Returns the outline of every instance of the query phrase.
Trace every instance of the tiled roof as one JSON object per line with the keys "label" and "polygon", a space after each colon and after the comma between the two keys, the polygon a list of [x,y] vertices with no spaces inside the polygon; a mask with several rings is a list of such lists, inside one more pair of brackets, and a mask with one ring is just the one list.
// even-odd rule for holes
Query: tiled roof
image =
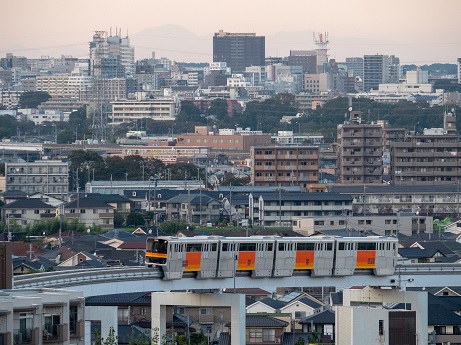
{"label": "tiled roof", "polygon": [[[271,316],[262,314],[247,314],[246,317],[246,327],[252,327],[275,328],[280,328],[288,326],[289,323]],[[229,323],[225,325],[230,328],[230,323]]]}
{"label": "tiled roof", "polygon": [[266,305],[276,310],[281,308],[285,306],[288,303],[286,302],[282,302],[278,300],[273,299],[269,297],[259,301],[259,303],[265,304]]}
{"label": "tiled roof", "polygon": [[322,306],[323,305],[309,298],[305,297],[304,297],[300,299],[299,302],[304,304],[314,309],[316,309]]}
{"label": "tiled roof", "polygon": [[417,247],[412,247],[414,248],[399,248],[398,250],[398,254],[402,257],[410,259],[415,258],[430,258],[434,256],[438,251],[434,249],[421,249]]}
{"label": "tiled roof", "polygon": [[87,297],[85,300],[85,305],[97,306],[101,306],[103,305],[107,306],[128,305],[151,305],[151,294],[144,292],[134,292],[132,293],[125,293],[104,295]]}
{"label": "tiled roof", "polygon": [[12,254],[17,256],[24,257],[29,257],[31,253],[30,253],[32,250],[33,257],[42,254],[46,252],[45,250],[38,246],[36,242],[31,242],[29,243],[20,241],[16,241],[11,243],[12,250]]}
{"label": "tiled roof", "polygon": [[128,238],[136,238],[136,235],[133,234],[122,229],[115,229],[113,230],[112,230],[102,234],[101,236],[108,238],[115,239],[113,238],[122,240]]}
{"label": "tiled roof", "polygon": [[104,202],[95,199],[89,198],[80,198],[75,200],[74,200],[64,205],[65,209],[76,208],[104,208],[108,209],[113,207]]}
{"label": "tiled roof", "polygon": [[461,325],[461,316],[460,316],[440,305],[434,304],[429,305],[428,321],[428,325]]}
{"label": "tiled roof", "polygon": [[282,201],[335,201],[352,201],[353,200],[352,196],[347,194],[331,193],[279,193],[276,192],[268,194],[253,194],[253,198],[259,198],[260,196],[266,201],[278,201],[280,197]]}
{"label": "tiled roof", "polygon": [[298,323],[301,324],[310,324],[311,322],[315,324],[335,324],[335,313],[331,310],[326,310],[319,313],[317,313],[301,319]]}
{"label": "tiled roof", "polygon": [[19,199],[3,206],[0,208],[5,209],[45,209],[56,210],[56,207],[45,203],[39,199],[31,198],[33,199]]}
{"label": "tiled roof", "polygon": [[337,292],[333,292],[330,294],[332,305],[342,305],[343,303],[343,292],[341,291]]}

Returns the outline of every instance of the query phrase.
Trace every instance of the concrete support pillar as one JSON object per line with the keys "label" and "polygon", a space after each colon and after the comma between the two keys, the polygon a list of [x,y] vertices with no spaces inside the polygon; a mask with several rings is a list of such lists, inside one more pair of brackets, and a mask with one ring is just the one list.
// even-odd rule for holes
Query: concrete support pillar
{"label": "concrete support pillar", "polygon": [[225,306],[231,308],[231,345],[238,345],[245,344],[245,328],[246,324],[245,311],[245,299],[244,295],[227,293],[223,294],[217,293],[205,293],[201,294],[186,292],[187,293],[177,292],[152,292],[151,301],[152,329],[159,328],[160,343],[166,332],[166,306],[170,305],[174,306],[221,307]]}

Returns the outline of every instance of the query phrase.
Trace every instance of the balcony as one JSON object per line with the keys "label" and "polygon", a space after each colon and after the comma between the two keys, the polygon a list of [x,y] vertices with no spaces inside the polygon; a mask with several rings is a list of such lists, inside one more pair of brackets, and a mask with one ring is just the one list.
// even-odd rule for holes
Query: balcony
{"label": "balcony", "polygon": [[9,332],[2,332],[4,333],[0,333],[0,345],[11,345],[11,333]]}
{"label": "balcony", "polygon": [[68,325],[66,324],[54,324],[50,325],[45,325],[43,329],[43,343],[63,342],[68,340]]}
{"label": "balcony", "polygon": [[34,328],[14,329],[13,332],[14,344],[16,345],[23,344],[34,345],[38,345],[39,343],[39,328],[38,327]]}
{"label": "balcony", "polygon": [[84,320],[81,320],[77,321],[71,321],[70,326],[70,337],[73,338],[79,338],[84,337],[85,331],[85,325]]}

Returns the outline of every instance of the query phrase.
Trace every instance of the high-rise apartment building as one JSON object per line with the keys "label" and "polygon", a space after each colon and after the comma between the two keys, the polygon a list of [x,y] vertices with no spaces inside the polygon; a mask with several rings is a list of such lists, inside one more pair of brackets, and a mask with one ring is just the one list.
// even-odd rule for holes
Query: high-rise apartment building
{"label": "high-rise apartment building", "polygon": [[135,74],[134,48],[130,46],[129,36],[121,37],[121,32],[114,36],[107,36],[107,32],[103,31],[96,31],[90,44],[90,75],[97,78],[119,78]]}
{"label": "high-rise apartment building", "polygon": [[226,62],[228,67],[230,67],[233,73],[243,73],[246,67],[253,66],[265,66],[265,36],[258,36],[254,33],[229,33],[221,30],[213,36],[213,62]]}
{"label": "high-rise apartment building", "polygon": [[451,184],[459,186],[459,182],[461,174],[461,143],[456,132],[456,118],[454,113],[445,113],[444,118],[444,128],[434,128],[424,129],[423,133],[419,133],[411,132],[411,134],[406,136],[404,141],[396,142],[391,142],[391,174],[394,185],[432,185]]}
{"label": "high-rise apartment building", "polygon": [[382,126],[378,124],[368,124],[362,123],[362,113],[359,111],[351,111],[348,123],[338,125],[338,142],[339,146],[338,161],[338,182],[348,184],[359,184],[382,183],[383,174],[382,157],[383,150],[382,135]]}
{"label": "high-rise apartment building", "polygon": [[253,146],[250,151],[251,162],[252,166],[251,177],[251,182],[253,186],[299,186],[303,188],[307,188],[309,184],[318,183],[319,157],[319,151],[317,146]]}

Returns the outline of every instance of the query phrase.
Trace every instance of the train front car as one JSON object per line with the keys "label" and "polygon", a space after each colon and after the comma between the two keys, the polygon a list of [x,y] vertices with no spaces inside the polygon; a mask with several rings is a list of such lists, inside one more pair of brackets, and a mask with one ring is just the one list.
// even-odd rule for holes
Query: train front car
{"label": "train front car", "polygon": [[[151,240],[155,243],[156,240],[164,244],[162,247],[162,253],[156,254],[149,250],[149,245],[151,239],[148,240],[146,251],[146,264],[150,266],[151,264],[161,266],[164,273],[163,280],[181,279],[185,273],[195,273],[195,277],[200,279],[205,278],[212,278],[216,277],[218,254],[218,238],[205,238],[195,237],[189,238],[167,237],[160,237]],[[161,256],[165,262],[161,265],[153,263],[149,264],[147,260],[151,256]]]}
{"label": "train front car", "polygon": [[155,238],[148,238],[146,241],[145,264],[149,267],[158,266],[162,266],[166,265],[167,257],[167,247],[169,238],[165,237],[159,237]]}
{"label": "train front car", "polygon": [[268,277],[272,276],[272,270],[274,259],[274,239],[271,237],[259,237],[241,237],[220,239],[220,252],[217,275],[219,277],[232,277],[238,272],[250,272],[251,277]]}
{"label": "train front car", "polygon": [[373,236],[368,237],[344,238],[336,238],[335,259],[334,275],[338,276],[342,276],[352,275],[358,271],[370,271],[376,275],[388,275],[393,274],[397,255],[397,240],[392,238]]}
{"label": "train front car", "polygon": [[304,238],[300,237],[286,238],[276,238],[276,257],[274,265],[274,276],[290,276],[294,273],[304,271],[312,276],[331,276],[332,274],[334,259],[334,239],[326,237],[318,237]]}

